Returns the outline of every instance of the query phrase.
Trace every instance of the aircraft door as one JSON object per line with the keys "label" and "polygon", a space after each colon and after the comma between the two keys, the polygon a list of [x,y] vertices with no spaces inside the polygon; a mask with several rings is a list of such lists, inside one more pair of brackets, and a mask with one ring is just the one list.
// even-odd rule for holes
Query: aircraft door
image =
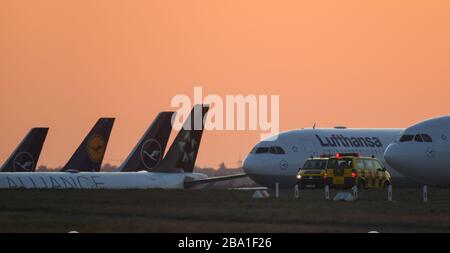
{"label": "aircraft door", "polygon": [[307,156],[308,157],[316,157],[320,155],[316,152],[315,146],[313,141],[308,139],[300,139],[300,141],[304,147],[305,153]]}

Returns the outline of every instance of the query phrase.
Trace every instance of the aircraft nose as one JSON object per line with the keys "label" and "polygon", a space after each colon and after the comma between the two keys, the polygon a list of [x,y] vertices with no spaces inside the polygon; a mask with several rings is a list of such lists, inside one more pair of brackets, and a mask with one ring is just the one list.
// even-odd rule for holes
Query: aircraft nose
{"label": "aircraft nose", "polygon": [[435,153],[425,153],[430,151],[422,149],[416,145],[412,145],[407,143],[394,143],[389,145],[386,149],[384,156],[386,162],[394,169],[399,172],[404,176],[413,178],[418,181],[423,181],[426,179],[430,182],[437,182],[441,177],[434,173],[430,173],[430,171],[426,164],[430,161],[424,155],[431,156]]}
{"label": "aircraft nose", "polygon": [[392,167],[396,170],[403,174],[406,169],[412,170],[410,169],[415,166],[413,165],[415,164],[411,164],[412,160],[412,157],[410,153],[401,145],[397,143],[391,143],[386,149],[384,155],[385,161]]}
{"label": "aircraft nose", "polygon": [[253,158],[250,154],[249,157],[248,155],[244,161],[243,166],[243,171],[247,174],[253,174],[255,171],[256,166],[254,156]]}
{"label": "aircraft nose", "polygon": [[393,166],[398,164],[398,162],[397,162],[400,157],[400,154],[398,146],[396,143],[392,143],[387,147],[385,151],[384,156],[386,162],[393,167],[397,167],[395,166]]}

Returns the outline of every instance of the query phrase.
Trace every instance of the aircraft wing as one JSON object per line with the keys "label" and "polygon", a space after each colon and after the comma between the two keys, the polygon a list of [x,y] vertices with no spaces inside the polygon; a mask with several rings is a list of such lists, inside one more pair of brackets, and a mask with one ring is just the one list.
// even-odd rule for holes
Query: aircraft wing
{"label": "aircraft wing", "polygon": [[233,179],[247,177],[248,175],[244,173],[240,173],[242,174],[237,174],[225,176],[211,177],[204,179],[195,180],[185,181],[184,185],[186,189],[187,188],[190,188],[197,185],[201,184],[212,183],[220,181],[231,180]]}

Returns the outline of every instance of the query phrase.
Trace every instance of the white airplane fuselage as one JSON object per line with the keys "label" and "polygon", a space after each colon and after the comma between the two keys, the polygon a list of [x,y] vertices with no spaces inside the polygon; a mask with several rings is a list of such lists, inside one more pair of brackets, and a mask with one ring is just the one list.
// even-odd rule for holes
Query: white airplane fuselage
{"label": "white airplane fuselage", "polygon": [[0,188],[5,189],[14,189],[18,188],[35,189],[184,189],[184,181],[205,179],[209,176],[201,173],[168,173],[146,172],[82,172],[75,173],[71,172],[5,172],[0,174]]}
{"label": "white airplane fuselage", "polygon": [[[403,174],[425,184],[440,186],[450,186],[450,116],[444,116],[424,121],[407,128],[401,135],[406,137],[408,136],[412,139],[402,139],[389,145],[385,152],[385,156],[386,160],[389,165]],[[427,135],[429,138],[416,137],[418,135]]]}
{"label": "white airplane fuselage", "polygon": [[[338,153],[357,153],[362,156],[374,156],[381,161],[393,177],[402,177],[402,175],[389,166],[384,160],[384,152],[388,145],[393,142],[401,135],[402,129],[350,129],[329,128],[325,129],[303,129],[290,131],[281,133],[276,136],[270,137],[258,143],[252,151],[246,158],[243,166],[245,171],[251,179],[260,184],[269,187],[274,187],[275,183],[279,183],[281,187],[294,187],[296,180],[296,175],[299,169],[309,157],[317,157],[321,155],[332,155]],[[281,147],[285,154],[273,153],[257,152],[259,147]]]}

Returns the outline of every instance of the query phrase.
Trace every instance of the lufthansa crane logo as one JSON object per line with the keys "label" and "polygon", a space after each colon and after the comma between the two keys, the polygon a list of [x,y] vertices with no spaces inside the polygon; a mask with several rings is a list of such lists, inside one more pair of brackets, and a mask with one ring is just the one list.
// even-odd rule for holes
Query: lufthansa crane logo
{"label": "lufthansa crane logo", "polygon": [[431,158],[434,157],[436,152],[434,148],[433,147],[429,147],[428,149],[427,147],[426,154],[427,156]]}
{"label": "lufthansa crane logo", "polygon": [[149,170],[157,166],[160,162],[163,154],[162,153],[162,147],[160,143],[156,140],[154,139],[149,139],[142,145],[141,150],[141,160],[144,166]]}
{"label": "lufthansa crane logo", "polygon": [[281,160],[279,164],[280,168],[280,169],[285,170],[288,168],[288,162],[285,160]]}
{"label": "lufthansa crane logo", "polygon": [[101,135],[93,135],[89,140],[87,146],[87,152],[89,157],[91,161],[95,163],[99,163],[101,162],[105,152],[106,147],[106,143],[104,139]]}
{"label": "lufthansa crane logo", "polygon": [[28,171],[32,171],[32,170],[34,167],[34,161],[33,157],[30,153],[26,152],[21,152],[14,158],[13,167],[14,171],[21,171],[19,172]]}

